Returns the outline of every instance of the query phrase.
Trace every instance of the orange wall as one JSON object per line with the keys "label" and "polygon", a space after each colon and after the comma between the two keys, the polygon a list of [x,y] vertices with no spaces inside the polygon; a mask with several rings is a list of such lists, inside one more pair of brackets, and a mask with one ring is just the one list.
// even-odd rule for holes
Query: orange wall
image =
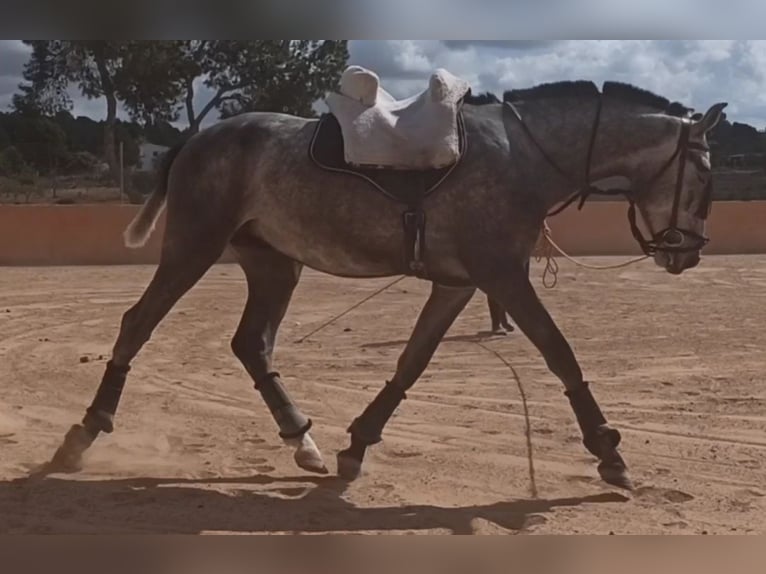
{"label": "orange wall", "polygon": [[[126,249],[122,242],[122,232],[138,210],[137,206],[105,205],[39,206],[0,205],[0,265],[59,265],[152,264],[157,262],[164,224],[163,218],[146,246],[137,250]],[[627,205],[621,202],[591,202],[580,213],[573,207],[549,221],[554,240],[572,255],[625,255],[640,253],[630,232],[626,217]],[[715,202],[707,231],[712,239],[705,252],[709,254],[766,253],[766,201],[755,202]],[[222,260],[231,261],[231,255],[227,253]]]}
{"label": "orange wall", "polygon": [[[122,232],[138,211],[138,207],[131,205],[22,205],[0,205],[0,265],[98,265],[121,264],[153,264],[158,261],[161,242],[164,229],[164,215],[160,219],[154,232],[145,246],[136,250],[126,248],[123,243]],[[224,259],[231,259],[226,253]]]}
{"label": "orange wall", "polygon": [[[626,255],[641,254],[640,248],[632,236],[627,218],[627,202],[588,202],[579,213],[573,206],[548,221],[555,242],[572,255]],[[706,234],[712,239],[703,252],[709,254],[733,254],[766,253],[766,201],[739,202],[735,201],[716,201],[707,226]]]}

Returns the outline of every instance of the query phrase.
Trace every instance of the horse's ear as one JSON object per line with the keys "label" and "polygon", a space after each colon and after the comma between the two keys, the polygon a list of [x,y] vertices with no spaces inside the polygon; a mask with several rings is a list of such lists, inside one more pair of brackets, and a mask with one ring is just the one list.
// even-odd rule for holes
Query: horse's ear
{"label": "horse's ear", "polygon": [[723,116],[723,110],[727,107],[728,103],[718,103],[713,105],[695,125],[694,130],[696,132],[700,135],[704,135],[715,127],[721,120]]}

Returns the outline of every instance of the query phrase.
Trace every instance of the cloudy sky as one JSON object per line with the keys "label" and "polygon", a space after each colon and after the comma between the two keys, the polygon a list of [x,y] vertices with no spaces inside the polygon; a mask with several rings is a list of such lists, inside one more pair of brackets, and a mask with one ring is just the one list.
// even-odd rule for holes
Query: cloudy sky
{"label": "cloudy sky", "polygon": [[[610,80],[630,82],[701,110],[718,101],[729,101],[727,112],[730,119],[748,123],[760,129],[766,128],[766,41],[752,40],[616,40],[518,41],[424,40],[366,41],[350,42],[351,62],[373,69],[382,77],[384,87],[398,97],[410,95],[425,88],[426,77],[438,66],[469,80],[476,92],[489,90],[500,94],[504,89],[525,87],[544,82],[568,79],[589,79],[599,83]],[[0,41],[0,109],[6,110],[21,78],[22,67],[27,59],[27,50],[19,41]],[[105,116],[105,102],[75,97],[73,113],[101,119]],[[203,101],[208,94],[201,91],[197,97]]]}

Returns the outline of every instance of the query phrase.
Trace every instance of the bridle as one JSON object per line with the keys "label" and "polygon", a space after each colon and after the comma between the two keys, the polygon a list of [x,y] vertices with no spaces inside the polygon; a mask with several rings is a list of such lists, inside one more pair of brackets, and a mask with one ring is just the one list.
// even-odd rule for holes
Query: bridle
{"label": "bridle", "polygon": [[[656,253],[680,253],[698,251],[709,242],[709,238],[687,229],[679,228],[678,221],[685,172],[690,150],[709,152],[705,145],[690,141],[690,123],[683,122],[675,151],[659,170],[646,184],[650,187],[667,172],[677,159],[679,160],[673,203],[669,225],[662,230],[655,233],[648,239],[644,236],[637,224],[637,214],[636,197],[632,190],[618,189],[601,189],[591,184],[590,174],[593,154],[603,106],[603,97],[598,97],[598,105],[589,143],[584,184],[559,207],[547,214],[548,218],[560,213],[579,199],[578,211],[590,195],[622,195],[629,201],[628,218],[632,233],[645,255],[652,256]],[[525,132],[547,162],[569,182],[574,180],[548,155],[536,139],[516,108],[511,102],[505,102],[513,111]],[[706,219],[712,205],[712,181],[708,181],[699,214],[701,219]]]}

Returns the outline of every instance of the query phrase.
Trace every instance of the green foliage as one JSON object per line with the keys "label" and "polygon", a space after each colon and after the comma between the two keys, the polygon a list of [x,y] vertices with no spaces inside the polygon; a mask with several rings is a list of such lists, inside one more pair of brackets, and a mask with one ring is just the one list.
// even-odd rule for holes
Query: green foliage
{"label": "green foliage", "polygon": [[133,120],[146,125],[174,121],[179,117],[178,101],[183,92],[177,78],[172,77],[171,70],[179,63],[175,60],[180,56],[176,48],[178,42],[156,41],[135,41],[127,44],[121,59],[121,72],[116,79],[118,95]]}
{"label": "green foliage", "polygon": [[346,41],[324,41],[294,40],[290,41],[259,41],[264,46],[257,46],[257,51],[264,51],[265,55],[259,63],[247,61],[244,68],[248,71],[247,79],[242,88],[229,96],[220,104],[221,116],[225,117],[249,111],[274,111],[308,117],[315,116],[312,106],[315,101],[337,87],[341,75],[347,64],[348,52]]}
{"label": "green foliage", "polygon": [[13,96],[13,108],[27,116],[38,115],[52,115],[60,111],[70,109],[72,104],[67,89],[72,78],[66,63],[67,55],[70,43],[65,41],[24,41],[33,49],[30,59],[25,65],[23,75],[28,82],[19,86],[20,93]]}
{"label": "green foliage", "polygon": [[11,145],[11,137],[0,122],[0,151]]}
{"label": "green foliage", "polygon": [[[26,41],[32,48],[32,55],[24,70],[25,83],[14,100],[15,109],[26,114],[51,115],[72,108],[66,89],[70,84],[77,84],[82,94],[89,98],[106,97],[121,101],[134,120],[146,124],[177,120],[182,108],[194,132],[210,111],[217,110],[226,116],[250,110],[269,110],[313,116],[312,103],[336,85],[348,59],[347,41],[283,40],[90,41],[58,41]],[[195,83],[200,81],[214,92],[212,98],[199,110],[194,108]]]}
{"label": "green foliage", "polygon": [[92,99],[103,97],[114,97],[125,102],[128,108],[135,112],[135,117],[144,120],[157,118],[162,119],[175,119],[172,106],[176,93],[169,85],[166,69],[156,63],[165,61],[162,55],[166,42],[132,41],[25,41],[32,49],[32,54],[24,69],[25,83],[20,86],[20,93],[14,99],[14,108],[28,115],[32,113],[51,115],[71,109],[71,102],[66,89],[73,84],[78,86],[83,96]]}
{"label": "green foliage", "polygon": [[[0,152],[10,145],[14,146],[30,169],[42,174],[52,173],[69,174],[92,172],[97,167],[103,147],[104,121],[98,122],[86,117],[75,118],[68,112],[60,112],[52,117],[27,116],[17,112],[9,114],[0,113]],[[182,132],[169,124],[163,122],[145,129],[140,124],[117,121],[115,128],[117,140],[124,142],[124,159],[127,166],[135,165],[138,160],[140,140],[147,140],[160,145],[172,146],[182,138]]]}
{"label": "green foliage", "polygon": [[100,162],[98,158],[90,152],[84,151],[78,151],[73,153],[69,154],[67,162],[59,166],[58,173],[62,175],[68,175],[87,174],[95,172]]}
{"label": "green foliage", "polygon": [[37,116],[27,117],[17,114],[0,114],[0,127],[6,134],[9,141],[20,154],[26,164],[40,170],[47,171],[67,155],[66,139],[63,130],[51,119]]}
{"label": "green foliage", "polygon": [[712,158],[715,166],[726,165],[729,156],[739,154],[749,155],[766,154],[766,134],[747,124],[735,122],[731,123],[724,118],[714,129],[709,137],[712,147]]}
{"label": "green foliage", "polygon": [[117,140],[123,143],[123,161],[126,166],[133,166],[138,163],[139,155],[139,141],[142,137],[143,130],[138,125],[122,122],[118,122],[116,129]]}
{"label": "green foliage", "polygon": [[[348,59],[347,41],[272,40],[224,41],[193,40],[187,41],[163,42],[164,48],[155,52],[159,59],[166,58],[163,64],[157,65],[166,69],[166,77],[177,93],[177,100],[183,102],[191,132],[197,131],[201,123],[211,111],[216,110],[224,117],[251,110],[270,110],[309,116],[313,114],[311,105],[337,84]],[[211,98],[200,110],[194,107],[195,83],[200,81],[214,93]]]}
{"label": "green foliage", "polygon": [[17,176],[28,170],[27,166],[21,153],[14,146],[10,146],[0,151],[0,176],[10,177]]}
{"label": "green foliage", "polygon": [[[177,41],[103,41],[33,40],[24,42],[32,48],[31,56],[24,68],[24,81],[13,100],[14,109],[24,118],[55,119],[55,124],[42,124],[34,128],[39,132],[48,129],[48,134],[37,133],[37,143],[22,144],[17,136],[10,134],[8,143],[17,142],[24,159],[42,171],[65,159],[66,151],[86,151],[103,156],[116,176],[118,142],[123,141],[126,163],[131,166],[138,161],[138,139],[148,134],[153,143],[171,146],[180,141],[180,134],[167,122],[177,120],[183,109],[193,134],[204,119],[214,109],[224,116],[251,110],[272,110],[310,116],[312,103],[337,83],[348,58],[347,41],[272,40],[226,41],[191,40]],[[103,123],[70,116],[72,104],[67,89],[76,84],[84,97],[106,99],[106,119]],[[194,109],[195,84],[200,82],[213,90],[213,97],[200,109]],[[132,119],[146,127],[143,133],[133,124],[120,123],[117,119],[118,102],[122,102]],[[58,125],[65,135],[61,136],[52,125]]]}
{"label": "green foliage", "polygon": [[152,143],[168,147],[172,147],[181,142],[183,138],[183,133],[168,122],[160,120],[155,122],[150,122],[143,126],[143,131],[145,139]]}
{"label": "green foliage", "polygon": [[66,89],[72,84],[76,84],[83,96],[91,99],[104,97],[106,101],[106,120],[103,125],[103,156],[115,176],[117,171],[116,132],[118,100],[123,100],[134,118],[145,120],[153,118],[173,119],[175,91],[166,77],[161,80],[164,69],[153,65],[163,43],[131,41],[43,41],[24,41],[33,48],[31,57],[24,68],[25,83],[19,86],[20,92],[14,99],[14,108],[25,115],[53,115],[72,108]]}

